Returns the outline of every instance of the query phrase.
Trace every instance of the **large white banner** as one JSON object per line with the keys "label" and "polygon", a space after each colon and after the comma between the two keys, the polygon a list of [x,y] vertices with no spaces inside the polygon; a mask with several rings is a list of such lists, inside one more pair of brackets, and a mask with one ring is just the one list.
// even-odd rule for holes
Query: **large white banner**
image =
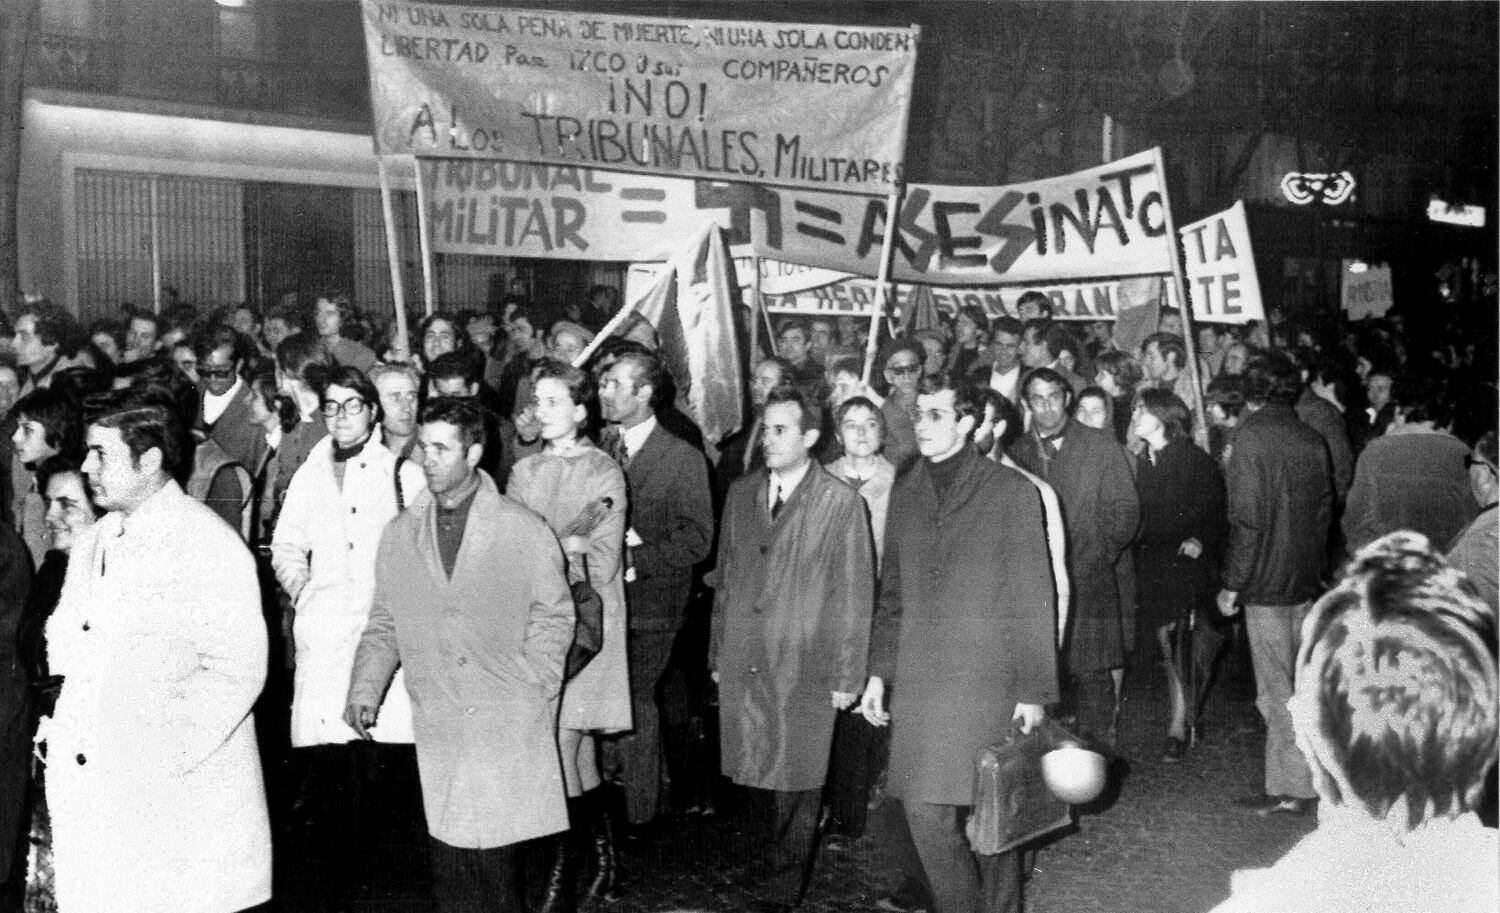
{"label": "large white banner", "polygon": [[[892,275],[896,280],[937,285],[1029,284],[1169,273],[1171,252],[1167,235],[1159,151],[1153,149],[1091,169],[1059,177],[1001,187],[975,187],[917,184],[907,187],[898,215]],[[753,222],[755,248],[761,255],[872,277],[877,276],[888,201],[800,190],[767,191]]]}
{"label": "large white banner", "polygon": [[1194,321],[1226,323],[1245,323],[1265,320],[1264,307],[1258,280],[1243,201],[1238,201],[1230,209],[1179,229],[1182,239],[1186,280]]}
{"label": "large white banner", "polygon": [[[979,306],[992,318],[1004,315],[1018,316],[1018,299],[1028,291],[1038,291],[1050,298],[1055,319],[1071,321],[1114,321],[1121,310],[1141,305],[1145,296],[1156,297],[1162,294],[1165,283],[1161,277],[1140,277],[1092,283],[1070,283],[1021,287],[931,287],[933,299],[939,309],[951,314],[964,306]],[[875,302],[876,282],[867,279],[855,278],[813,288],[806,288],[782,294],[762,293],[766,310],[775,313],[861,316],[867,319]],[[895,286],[893,316],[899,317],[914,286],[898,282]]]}
{"label": "large white banner", "polygon": [[900,180],[918,39],[918,29],[764,23],[362,0],[376,151],[434,157],[492,159],[822,188],[864,194],[885,193]]}

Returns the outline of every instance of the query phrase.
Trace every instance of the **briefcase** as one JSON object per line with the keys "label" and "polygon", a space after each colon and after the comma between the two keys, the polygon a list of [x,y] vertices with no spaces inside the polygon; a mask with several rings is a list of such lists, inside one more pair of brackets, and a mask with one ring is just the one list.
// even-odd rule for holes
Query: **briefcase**
{"label": "briefcase", "polygon": [[1028,734],[1022,734],[1018,726],[1000,741],[981,750],[976,761],[973,809],[965,829],[974,853],[984,855],[999,854],[1071,824],[1070,806],[1050,792],[1044,781],[1041,760],[1044,754],[1066,741],[1075,739],[1064,727],[1045,719]]}

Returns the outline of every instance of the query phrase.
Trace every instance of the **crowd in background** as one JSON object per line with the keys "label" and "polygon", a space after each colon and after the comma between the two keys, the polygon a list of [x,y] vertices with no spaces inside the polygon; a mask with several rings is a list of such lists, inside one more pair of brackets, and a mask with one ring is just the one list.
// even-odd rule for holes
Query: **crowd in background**
{"label": "crowd in background", "polygon": [[[532,870],[531,898],[548,913],[618,892],[616,843],[668,813],[713,813],[718,775],[771,791],[777,828],[769,894],[781,910],[798,903],[818,840],[839,847],[874,826],[904,828],[917,850],[888,901],[903,909],[967,910],[982,889],[1016,905],[1020,891],[981,866],[972,890],[943,876],[934,822],[913,808],[867,821],[887,774],[918,779],[880,681],[913,646],[881,626],[914,618],[909,579],[898,584],[893,548],[909,577],[917,532],[891,506],[930,476],[938,505],[960,491],[936,442],[951,440],[1031,512],[1016,521],[1043,585],[1042,639],[1057,656],[1048,710],[1100,747],[1115,743],[1130,670],[1161,662],[1171,704],[1160,756],[1175,762],[1190,752],[1203,695],[1223,646],[1247,637],[1267,732],[1265,793],[1244,800],[1256,814],[1309,814],[1326,788],[1306,759],[1289,709],[1304,619],[1353,555],[1368,577],[1388,533],[1411,531],[1410,554],[1446,553],[1488,628],[1491,688],[1497,561],[1496,351],[1493,300],[1348,324],[1184,325],[1171,311],[1140,339],[1122,339],[1114,323],[1056,320],[1046,295],[1023,295],[1014,316],[965,307],[917,326],[882,325],[870,384],[863,381],[868,321],[815,315],[782,318],[748,365],[745,423],[731,438],[708,442],[677,403],[650,324],[634,319],[573,368],[618,305],[615,290],[600,286],[564,314],[545,314],[517,295],[476,310],[434,313],[416,324],[408,354],[389,328],[336,291],[272,308],[128,310],[85,326],[49,302],[18,302],[0,365],[0,579],[14,664],[0,773],[0,909],[14,909],[27,888],[26,833],[46,833],[47,787],[32,758],[32,734],[69,687],[49,666],[49,619],[61,600],[72,545],[105,515],[91,430],[129,400],[166,413],[189,437],[171,473],[182,490],[218,515],[256,557],[256,597],[269,633],[267,680],[254,706],[273,822],[308,910],[347,906],[382,826],[424,817],[436,841],[457,824],[436,811],[417,683],[369,680],[370,622],[392,520],[435,499],[436,548],[452,578],[457,544],[443,544],[450,513],[430,425],[453,426],[489,485],[546,522],[583,619],[583,595],[596,600],[603,646],[560,690],[546,744],[510,745],[532,767],[557,763],[567,815],[480,842],[480,848],[548,837]],[[732,669],[782,661],[743,638],[785,639],[786,630],[736,624],[827,585],[803,612],[832,620],[834,601],[850,601],[836,646],[842,678],[814,689],[831,708],[811,756],[765,771],[762,752],[807,738],[806,716],[772,699],[773,726],[744,708],[766,699]],[[818,565],[755,563],[749,542],[772,542],[793,521]],[[853,510],[844,563],[829,566],[827,523]],[[978,557],[959,550],[941,573],[966,581]],[[799,695],[809,672],[793,670],[772,691]],[[491,862],[433,857],[466,877]],[[824,657],[826,633],[805,633],[807,657]],[[49,891],[32,877],[30,903],[45,910]],[[971,532],[1012,519],[1004,504]]]}

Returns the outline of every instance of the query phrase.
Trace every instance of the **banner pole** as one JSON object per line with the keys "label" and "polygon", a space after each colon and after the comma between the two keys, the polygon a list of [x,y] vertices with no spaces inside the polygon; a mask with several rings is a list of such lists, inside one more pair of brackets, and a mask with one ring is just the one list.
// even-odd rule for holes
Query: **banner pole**
{"label": "banner pole", "polygon": [[400,265],[399,243],[396,234],[393,198],[384,155],[377,152],[376,158],[381,197],[389,268],[391,275],[396,327],[397,331],[392,347],[397,357],[405,362],[410,360],[407,319]]}
{"label": "banner pole", "polygon": [[1160,178],[1164,217],[1169,241],[1173,283],[1179,314],[1184,328],[1183,341],[1186,352],[1187,368],[1193,389],[1193,401],[1190,405],[1193,410],[1197,431],[1195,437],[1206,450],[1208,428],[1203,398],[1203,387],[1198,363],[1195,333],[1180,246],[1180,241],[1169,196],[1168,181],[1160,146],[1154,149],[1156,170]]}
{"label": "banner pole", "polygon": [[431,244],[424,174],[421,160],[413,155],[414,172],[416,179],[416,191],[419,243],[422,261],[425,316],[431,316],[436,308],[435,260]]}
{"label": "banner pole", "polygon": [[888,288],[890,277],[895,231],[899,215],[899,205],[904,185],[897,184],[887,199],[885,230],[877,278],[876,297],[871,315],[862,376],[862,385],[869,386],[877,352],[880,323],[890,296]]}
{"label": "banner pole", "polygon": [[760,359],[759,342],[759,334],[761,318],[764,307],[761,291],[761,257],[755,254],[752,258],[752,266],[754,271],[752,279],[752,304],[750,316],[749,337],[749,348],[752,360],[752,364]]}

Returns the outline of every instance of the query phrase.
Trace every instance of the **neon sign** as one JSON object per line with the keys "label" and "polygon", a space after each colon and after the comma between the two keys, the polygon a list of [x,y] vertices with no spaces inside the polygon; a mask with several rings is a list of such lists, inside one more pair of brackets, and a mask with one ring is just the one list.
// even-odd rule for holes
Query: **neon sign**
{"label": "neon sign", "polygon": [[1348,170],[1337,173],[1310,173],[1290,172],[1282,179],[1280,186],[1284,196],[1293,204],[1304,205],[1318,202],[1328,205],[1343,204],[1352,194],[1356,185],[1353,175]]}

